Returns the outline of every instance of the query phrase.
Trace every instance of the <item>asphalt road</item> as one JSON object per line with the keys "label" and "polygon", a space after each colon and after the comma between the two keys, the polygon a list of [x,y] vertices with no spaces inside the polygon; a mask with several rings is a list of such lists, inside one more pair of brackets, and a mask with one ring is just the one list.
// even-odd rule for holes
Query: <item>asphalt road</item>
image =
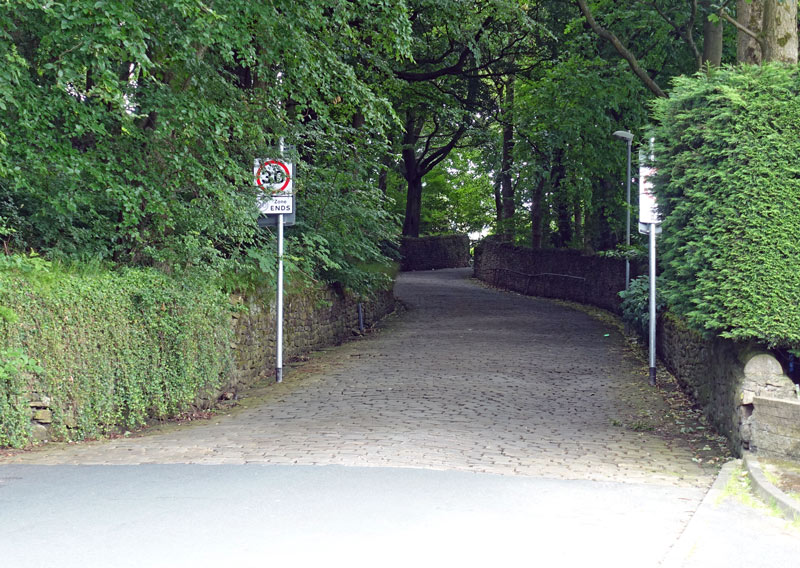
{"label": "asphalt road", "polygon": [[0,555],[3,567],[128,567],[321,565],[366,566],[656,566],[679,536],[705,491],[665,486],[550,479],[416,469],[327,466],[262,466],[143,465],[139,466],[0,466]]}

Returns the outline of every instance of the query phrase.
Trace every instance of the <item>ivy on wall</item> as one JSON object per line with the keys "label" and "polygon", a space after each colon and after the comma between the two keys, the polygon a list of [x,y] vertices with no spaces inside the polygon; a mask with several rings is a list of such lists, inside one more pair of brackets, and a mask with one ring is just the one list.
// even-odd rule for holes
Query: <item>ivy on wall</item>
{"label": "ivy on wall", "polygon": [[0,445],[19,447],[30,441],[30,412],[28,396],[50,400],[54,433],[65,440],[101,436],[117,427],[132,428],[143,425],[148,418],[164,418],[185,411],[203,392],[214,388],[230,372],[230,304],[226,295],[199,278],[175,278],[153,269],[129,269],[117,272],[99,271],[72,273],[38,258],[0,257],[0,303],[4,308],[0,329]]}

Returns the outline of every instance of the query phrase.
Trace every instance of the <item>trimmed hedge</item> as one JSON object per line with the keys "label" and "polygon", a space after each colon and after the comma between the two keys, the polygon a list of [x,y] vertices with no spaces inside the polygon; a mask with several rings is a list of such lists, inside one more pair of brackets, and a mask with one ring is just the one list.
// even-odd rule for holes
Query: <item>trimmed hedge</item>
{"label": "trimmed hedge", "polygon": [[0,374],[0,445],[19,447],[30,441],[31,404],[45,402],[52,414],[52,428],[60,439],[78,439],[103,435],[118,427],[131,428],[143,425],[148,418],[162,418],[185,412],[206,390],[215,388],[230,371],[231,306],[227,296],[199,279],[178,279],[154,270],[134,269],[117,272],[99,271],[83,274],[68,273],[40,259],[1,257],[0,276]]}
{"label": "trimmed hedge", "polygon": [[657,177],[656,190],[665,217],[660,252],[663,263],[666,298],[672,310],[683,316],[692,327],[705,333],[741,340],[754,340],[771,346],[800,347],[800,216],[800,137],[800,77],[797,66],[764,65],[720,69],[693,77],[677,77],[670,98],[656,101],[655,111],[659,126],[655,128]]}

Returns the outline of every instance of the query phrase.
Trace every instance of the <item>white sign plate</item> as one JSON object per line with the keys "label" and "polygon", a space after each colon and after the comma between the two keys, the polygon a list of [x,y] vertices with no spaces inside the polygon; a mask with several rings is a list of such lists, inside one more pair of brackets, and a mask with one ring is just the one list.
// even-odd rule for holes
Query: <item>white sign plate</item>
{"label": "white sign plate", "polygon": [[649,156],[645,153],[644,149],[640,150],[639,189],[639,224],[656,224],[661,223],[661,218],[656,197],[654,191],[653,178],[657,173],[657,169],[646,164],[652,164],[654,160],[653,151],[654,139],[650,140]]}
{"label": "white sign plate", "polygon": [[289,214],[293,213],[293,200],[291,195],[278,195],[267,198],[259,204],[259,209],[262,214],[270,215],[283,214]]}

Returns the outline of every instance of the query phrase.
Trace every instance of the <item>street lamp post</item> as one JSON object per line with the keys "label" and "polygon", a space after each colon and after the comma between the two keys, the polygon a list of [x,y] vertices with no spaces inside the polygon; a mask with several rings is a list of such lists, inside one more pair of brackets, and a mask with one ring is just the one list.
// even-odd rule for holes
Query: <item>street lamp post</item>
{"label": "street lamp post", "polygon": [[[631,147],[633,134],[627,131],[615,131],[613,134],[614,137],[627,141],[627,159],[626,182],[626,247],[629,249],[630,245],[631,223],[630,219],[631,215],[631,199],[630,194],[631,172]],[[630,262],[627,255],[630,250],[626,250],[625,271],[625,290],[628,290],[630,278]]]}

